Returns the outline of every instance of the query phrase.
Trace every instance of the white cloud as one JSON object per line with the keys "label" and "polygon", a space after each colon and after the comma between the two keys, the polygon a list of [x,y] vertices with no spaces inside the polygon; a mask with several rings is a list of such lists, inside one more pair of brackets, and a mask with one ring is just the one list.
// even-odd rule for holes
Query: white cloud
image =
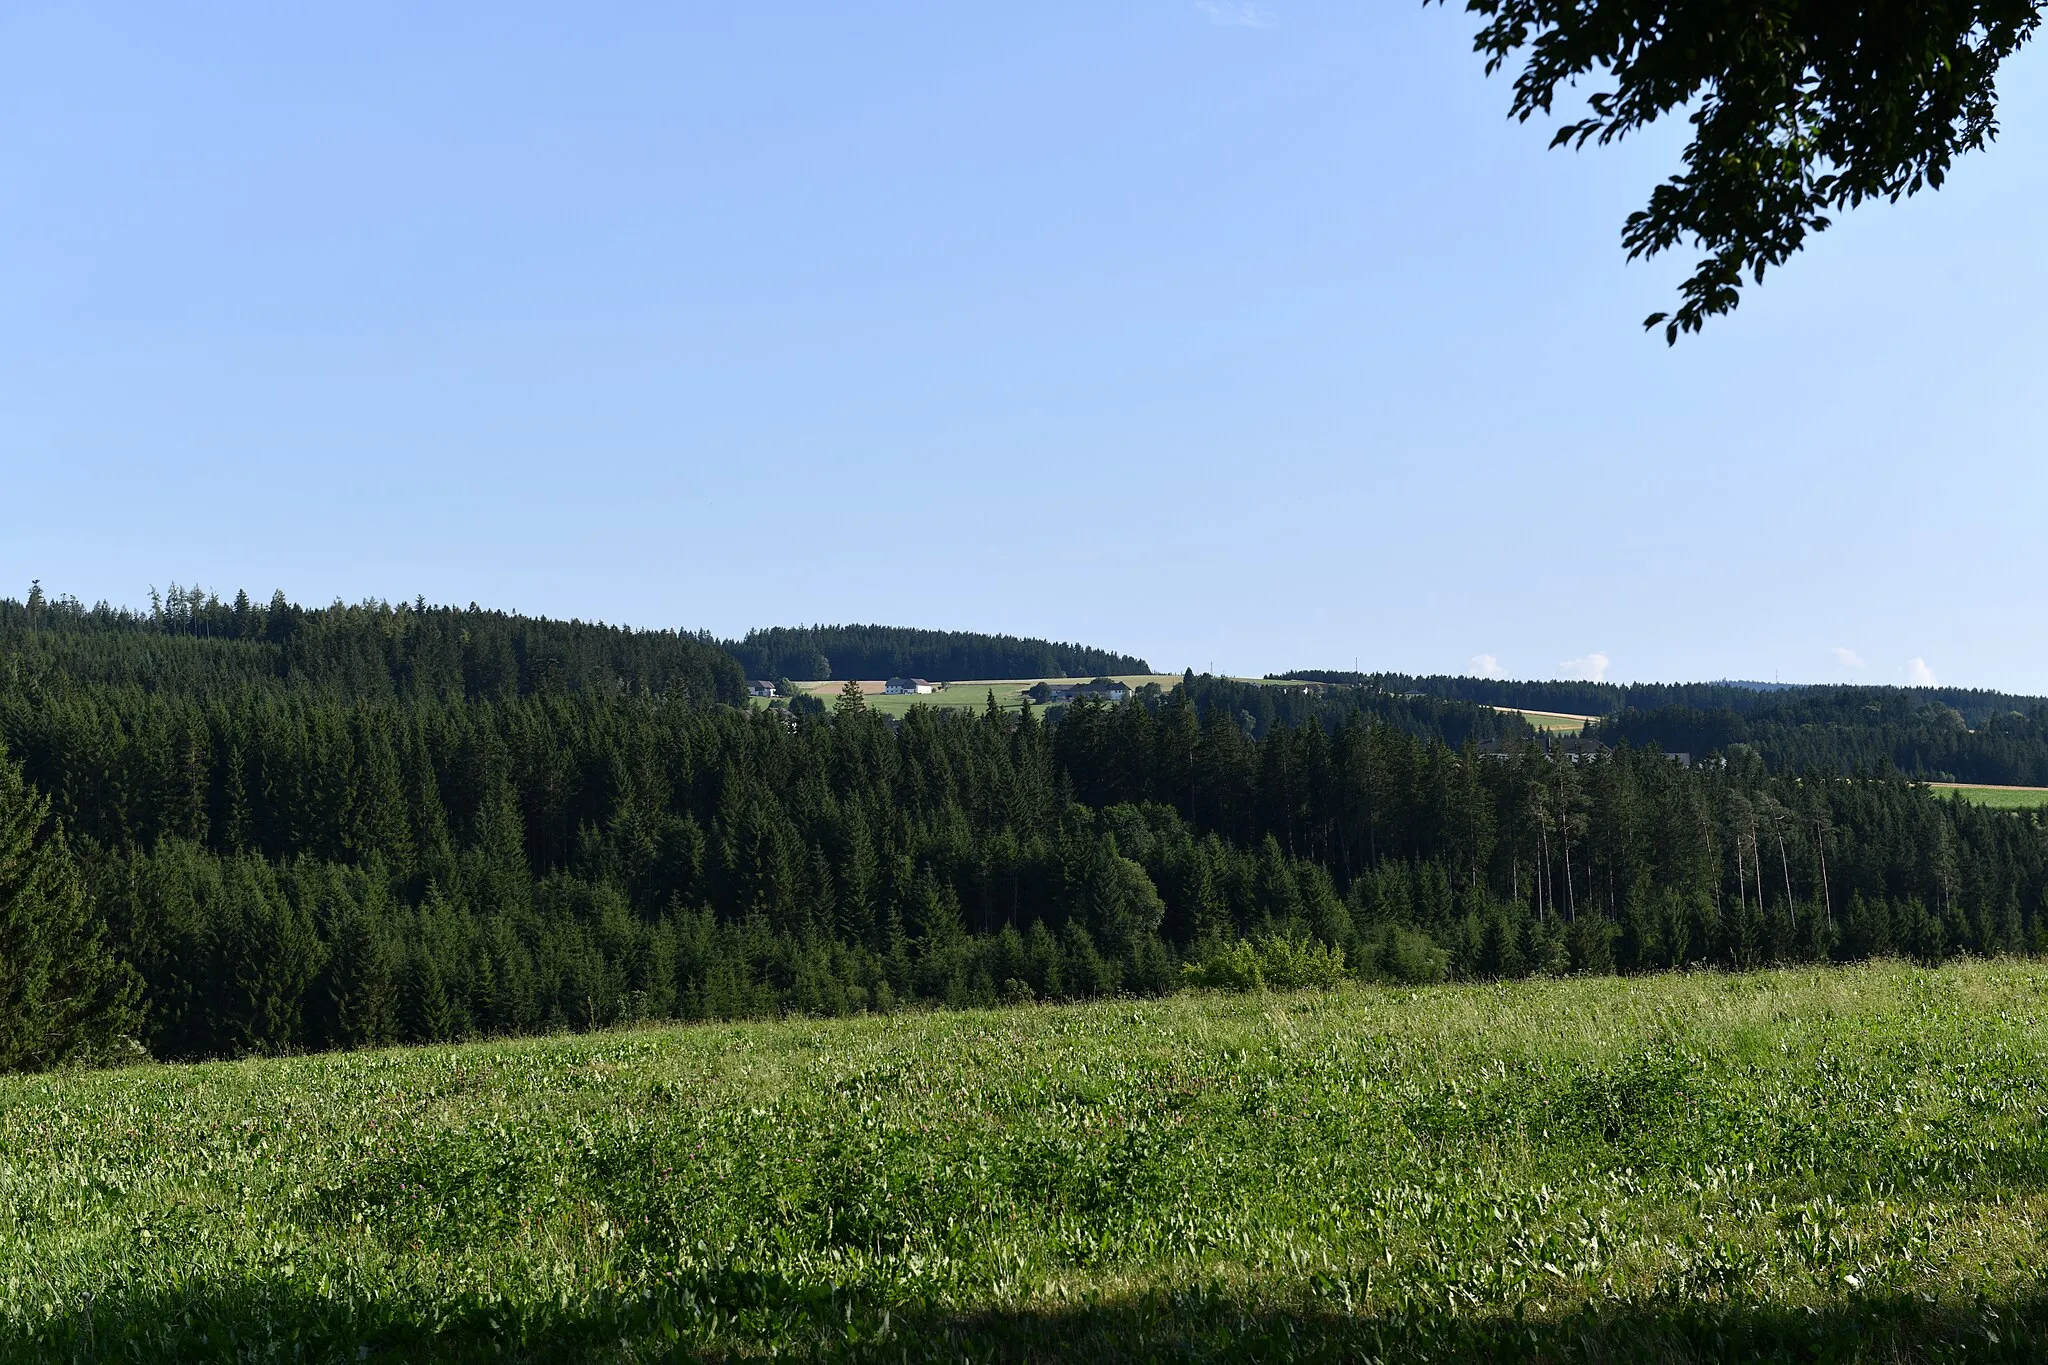
{"label": "white cloud", "polygon": [[1277,20],[1271,12],[1243,0],[1197,0],[1196,6],[1214,25],[1259,29],[1272,28]]}
{"label": "white cloud", "polygon": [[1853,649],[1838,646],[1833,648],[1832,652],[1837,661],[1845,668],[1852,669],[1861,669],[1867,666],[1866,661]]}
{"label": "white cloud", "polygon": [[1915,657],[1907,662],[1907,672],[1910,685],[1924,687],[1933,687],[1939,685],[1936,675],[1923,658]]}
{"label": "white cloud", "polygon": [[1560,663],[1559,670],[1562,677],[1573,680],[1604,681],[1606,673],[1611,665],[1610,657],[1598,651]]}
{"label": "white cloud", "polygon": [[1504,675],[1497,657],[1489,652],[1473,655],[1467,664],[1472,676],[1487,678],[1498,678]]}

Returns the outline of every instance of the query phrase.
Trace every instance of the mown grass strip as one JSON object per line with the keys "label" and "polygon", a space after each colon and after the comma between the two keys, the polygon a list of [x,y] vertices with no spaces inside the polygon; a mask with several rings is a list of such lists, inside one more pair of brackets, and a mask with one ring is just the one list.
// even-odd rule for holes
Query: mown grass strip
{"label": "mown grass strip", "polygon": [[1995,809],[2034,809],[2048,805],[2048,787],[1995,786],[1937,782],[1928,784],[1943,794]]}

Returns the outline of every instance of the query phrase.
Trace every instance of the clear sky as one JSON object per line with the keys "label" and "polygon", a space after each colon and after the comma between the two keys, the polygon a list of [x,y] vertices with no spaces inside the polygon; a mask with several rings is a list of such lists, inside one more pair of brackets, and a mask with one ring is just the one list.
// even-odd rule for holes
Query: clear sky
{"label": "clear sky", "polygon": [[1464,14],[1407,3],[548,4],[73,5],[31,0],[0,7],[0,593],[45,589],[133,605],[169,581],[301,599],[426,598],[734,634],[756,625],[859,620],[1049,635],[1143,654],[1162,669],[1349,667],[1647,678],[1911,679],[2048,691],[2045,397],[2048,393],[2048,56],[2034,49],[2008,71],[1999,145],[1964,162],[1942,193],[1852,213],[1728,318],[1672,351],[1638,327],[1690,264],[1625,265],[1619,226],[1674,159],[1682,126],[1615,150],[1547,153],[1547,130],[1506,120],[1507,79],[1484,77]]}

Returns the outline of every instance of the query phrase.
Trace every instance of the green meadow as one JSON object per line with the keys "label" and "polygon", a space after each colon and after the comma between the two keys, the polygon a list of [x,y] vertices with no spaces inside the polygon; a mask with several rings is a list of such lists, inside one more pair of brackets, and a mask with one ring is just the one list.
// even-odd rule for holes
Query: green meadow
{"label": "green meadow", "polygon": [[2048,805],[2048,788],[1935,783],[1931,785],[1939,792],[1983,806],[1999,809],[2032,809]]}
{"label": "green meadow", "polygon": [[1557,733],[1577,733],[1583,730],[1595,717],[1585,715],[1499,708],[1513,711],[1524,718],[1536,730]]}
{"label": "green meadow", "polygon": [[1899,966],[1223,996],[640,1031],[511,1042],[0,1079],[0,1360],[662,1360],[786,1354],[877,1360],[1007,1359],[2038,1360],[2048,1348],[2043,1232],[2048,1229],[2048,970],[2004,959],[1928,969]]}

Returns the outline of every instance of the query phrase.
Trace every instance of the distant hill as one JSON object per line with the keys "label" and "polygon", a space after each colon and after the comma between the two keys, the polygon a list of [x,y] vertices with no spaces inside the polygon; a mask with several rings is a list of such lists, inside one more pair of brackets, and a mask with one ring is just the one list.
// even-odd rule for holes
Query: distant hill
{"label": "distant hill", "polygon": [[916,676],[938,681],[1144,674],[1154,671],[1144,659],[1080,645],[1006,635],[869,625],[762,628],[724,646],[751,677],[805,681]]}
{"label": "distant hill", "polygon": [[1361,686],[1397,694],[1414,694],[1501,707],[1600,716],[1683,707],[1699,712],[1720,711],[1741,715],[1776,710],[1800,696],[1831,697],[1839,693],[1857,693],[1865,703],[1888,696],[1916,704],[1952,708],[1972,729],[1995,717],[2048,705],[2047,697],[1954,687],[1899,688],[1893,687],[1846,688],[1830,684],[1790,684],[1735,680],[1694,683],[1623,684],[1565,680],[1522,680],[1443,675],[1299,670],[1269,677],[1337,685]]}
{"label": "distant hill", "polygon": [[1368,718],[1384,722],[1407,735],[1438,740],[1455,749],[1469,739],[1485,741],[1532,733],[1528,725],[1515,715],[1480,705],[1414,693],[1391,693],[1369,688],[1296,688],[1188,673],[1180,685],[1203,718],[1218,710],[1236,722],[1247,734],[1263,740],[1277,726],[1297,728],[1316,722],[1331,733],[1347,722]]}
{"label": "distant hill", "polygon": [[1732,679],[1711,680],[1708,685],[1740,688],[1760,692],[1797,691],[1809,685],[1771,681]]}
{"label": "distant hill", "polygon": [[1700,709],[1720,707],[1740,712],[1768,703],[1768,695],[1747,683],[1640,684],[1634,685],[1572,680],[1522,680],[1444,675],[1410,675],[1390,672],[1366,673],[1325,670],[1300,670],[1271,676],[1284,679],[1366,687],[1396,694],[1414,694],[1500,707],[1598,716],[1683,703]]}
{"label": "distant hill", "polygon": [[1610,742],[1655,743],[1667,750],[1700,753],[1746,746],[1756,751],[1775,772],[1874,770],[1887,766],[1912,777],[2003,785],[2048,785],[2048,704],[2037,698],[1951,689],[1816,687],[1771,695],[1769,704],[1741,713],[1726,707],[1700,708],[1684,705],[1624,711],[1600,722],[1600,735]]}
{"label": "distant hill", "polygon": [[2007,785],[2048,785],[2048,697],[1949,687],[1910,688],[1768,683],[1738,680],[1683,684],[1622,684],[1302,670],[1280,677],[1395,697],[1423,697],[1534,711],[1552,711],[1601,716],[1598,734],[1609,743],[1657,744],[1667,751],[1701,754],[1747,747],[1778,772],[1878,770],[1885,767],[1915,778]]}

